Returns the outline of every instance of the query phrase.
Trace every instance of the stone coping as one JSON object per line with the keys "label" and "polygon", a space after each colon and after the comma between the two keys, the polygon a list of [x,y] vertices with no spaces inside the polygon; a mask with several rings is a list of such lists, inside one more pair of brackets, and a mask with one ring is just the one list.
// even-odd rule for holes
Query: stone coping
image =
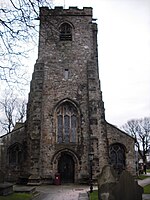
{"label": "stone coping", "polygon": [[13,185],[13,184],[5,182],[4,183],[0,183],[0,189],[5,189],[6,188],[14,186]]}

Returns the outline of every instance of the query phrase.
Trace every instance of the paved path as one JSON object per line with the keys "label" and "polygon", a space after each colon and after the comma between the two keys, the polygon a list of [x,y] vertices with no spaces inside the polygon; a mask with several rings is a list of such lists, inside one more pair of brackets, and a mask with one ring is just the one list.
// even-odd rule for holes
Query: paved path
{"label": "paved path", "polygon": [[[58,185],[60,186],[52,185],[47,185],[37,186],[36,189],[39,193],[41,195],[39,195],[33,199],[36,200],[88,200],[88,196],[87,192],[89,191],[89,186],[81,185],[67,184],[69,185]],[[149,178],[142,180],[138,180],[138,184],[142,186],[142,187],[146,185],[150,184],[150,176]],[[143,200],[150,200],[150,194],[143,194]],[[20,189],[22,190],[26,190],[27,186],[26,188],[22,187],[16,186],[16,191]],[[29,187],[29,189],[32,189],[32,187]],[[94,187],[94,189],[97,189],[97,187]]]}
{"label": "paved path", "polygon": [[83,200],[87,200],[88,198],[87,191],[89,191],[89,186],[73,185],[62,185],[58,186],[50,185],[46,185],[44,186],[40,186],[35,189],[39,192],[40,192],[40,196],[38,196],[34,199],[37,200],[79,200],[77,199]]}
{"label": "paved path", "polygon": [[[138,184],[142,186],[143,187],[146,185],[150,184],[150,178],[147,178],[143,180],[138,180]],[[150,200],[150,194],[143,194],[143,200]],[[149,175],[150,177],[150,174],[148,174]]]}
{"label": "paved path", "polygon": [[[36,187],[37,191],[40,192],[40,195],[35,198],[35,200],[88,200],[88,196],[87,192],[89,191],[89,186],[82,185],[84,186],[78,185],[69,184],[67,185],[62,185],[58,186],[52,185],[48,185],[40,186]],[[149,178],[142,180],[138,180],[138,184],[142,186],[142,187],[148,184],[150,184],[150,178]],[[150,200],[150,194],[143,194],[143,200]],[[96,189],[95,187],[94,189]]]}
{"label": "paved path", "polygon": [[150,183],[150,178],[145,178],[147,179],[139,180],[138,179],[138,184],[142,186],[143,188],[145,185],[149,185]]}

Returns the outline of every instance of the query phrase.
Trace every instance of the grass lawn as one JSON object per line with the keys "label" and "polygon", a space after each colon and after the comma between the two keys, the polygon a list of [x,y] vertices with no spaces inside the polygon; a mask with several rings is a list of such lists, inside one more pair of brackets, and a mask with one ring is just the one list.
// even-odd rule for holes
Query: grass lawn
{"label": "grass lawn", "polygon": [[21,193],[13,193],[13,194],[5,196],[0,196],[0,200],[31,200],[32,199],[32,195],[31,194]]}
{"label": "grass lawn", "polygon": [[137,179],[142,180],[150,177],[144,174],[142,174],[137,177],[139,178]]}
{"label": "grass lawn", "polygon": [[150,194],[150,185],[146,185],[145,187],[144,185],[144,194]]}
{"label": "grass lawn", "polygon": [[98,190],[94,190],[91,194],[90,192],[90,200],[98,200]]}

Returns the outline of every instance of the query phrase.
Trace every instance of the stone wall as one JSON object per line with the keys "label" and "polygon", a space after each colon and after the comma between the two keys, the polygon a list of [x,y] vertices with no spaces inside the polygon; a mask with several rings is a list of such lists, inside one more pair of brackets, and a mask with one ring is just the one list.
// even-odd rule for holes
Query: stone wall
{"label": "stone wall", "polygon": [[[21,176],[21,171],[23,175],[30,174],[29,180],[29,184],[39,184],[42,182],[52,183],[58,170],[59,162],[64,155],[68,156],[74,165],[74,182],[88,182],[90,171],[89,153],[94,153],[94,158],[92,162],[93,168],[93,177],[95,180],[103,167],[109,163],[108,149],[109,145],[117,142],[123,144],[126,148],[126,164],[127,170],[134,173],[134,140],[129,136],[112,125],[108,124],[105,119],[105,111],[99,77],[98,62],[97,35],[97,25],[92,18],[92,8],[87,8],[79,9],[71,6],[68,10],[58,6],[54,9],[50,9],[44,7],[40,9],[40,24],[39,39],[38,58],[35,64],[30,87],[29,98],[27,108],[27,120],[25,125],[15,130],[1,138],[6,146],[3,152],[3,157],[2,168],[10,170],[11,177]],[[57,109],[63,104],[70,105],[76,110],[77,115],[77,128],[75,142],[61,143],[58,142],[57,116]],[[12,170],[8,167],[6,158],[8,159],[7,151],[13,143],[17,143],[26,144],[27,152],[27,156],[25,162],[19,166],[16,171]],[[72,30],[72,40],[64,41],[60,40],[60,26],[64,23],[68,23]]]}
{"label": "stone wall", "polygon": [[107,124],[107,134],[109,145],[110,147],[110,145],[115,143],[119,143],[124,145],[126,150],[126,170],[130,172],[132,175],[136,175],[135,158],[135,152],[134,148],[135,142],[134,138],[129,135],[126,133],[122,131],[113,125],[112,125],[108,123]]}
{"label": "stone wall", "polygon": [[[31,89],[29,97],[27,125],[30,150],[31,164],[31,173],[36,174],[40,174],[41,177],[51,174],[53,178],[58,169],[57,168],[57,159],[55,159],[59,153],[65,149],[72,152],[72,156],[76,163],[75,181],[77,181],[83,176],[88,178],[89,174],[88,155],[90,151],[93,151],[95,155],[94,159],[96,172],[99,173],[99,161],[103,166],[107,161],[107,148],[106,129],[102,125],[102,121],[104,121],[104,108],[102,100],[98,70],[97,37],[97,25],[92,20],[92,8],[85,8],[81,9],[75,8],[64,9],[60,7],[55,9],[41,8],[40,13],[40,22],[39,45],[38,58],[34,68],[34,71],[31,84]],[[55,109],[63,102],[71,102],[78,110],[78,120],[79,124],[78,129],[78,135],[76,144],[64,144],[58,145],[57,142]],[[59,28],[64,21],[70,24],[72,28],[72,41],[60,41],[59,35],[60,35]],[[66,68],[68,71],[68,78],[66,79],[64,75]],[[97,152],[103,152],[103,156],[99,157]]]}
{"label": "stone wall", "polygon": [[[25,131],[25,127],[23,123],[17,123],[13,131],[7,134],[0,137],[1,147],[0,149],[1,153],[1,168],[5,175],[5,180],[10,181],[17,181],[19,176],[22,174],[27,173],[26,162],[25,158],[27,154],[27,145],[26,140],[27,142],[27,136]],[[10,163],[9,150],[12,147],[16,145],[18,145],[22,146],[22,150],[24,151],[24,157],[22,161],[18,164],[14,163]]]}

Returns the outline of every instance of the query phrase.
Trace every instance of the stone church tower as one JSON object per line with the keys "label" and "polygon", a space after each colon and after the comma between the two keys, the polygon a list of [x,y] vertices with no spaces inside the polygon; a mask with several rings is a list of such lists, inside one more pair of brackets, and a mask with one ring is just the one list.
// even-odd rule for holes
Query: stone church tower
{"label": "stone church tower", "polygon": [[[4,145],[0,149],[0,167],[6,174],[5,179],[8,181],[16,181],[20,180],[29,184],[54,183],[55,175],[59,172],[62,183],[88,183],[91,174],[90,168],[92,163],[93,172],[93,179],[95,179],[105,165],[110,164],[119,172],[125,169],[135,175],[135,166],[134,139],[105,120],[105,113],[100,84],[98,66],[97,37],[97,25],[92,17],[92,8],[86,8],[80,9],[71,6],[68,10],[61,7],[55,7],[55,9],[50,9],[44,7],[40,9],[40,24],[39,39],[38,58],[35,64],[31,84],[27,109],[27,119],[25,123],[17,123],[13,131],[5,135],[0,137],[0,143]],[[90,161],[90,154],[93,154],[93,162]]]}
{"label": "stone church tower", "polygon": [[31,182],[40,181],[40,177],[45,179],[51,176],[53,177],[59,171],[62,181],[67,182],[78,182],[89,177],[89,153],[94,153],[94,158],[93,163],[95,174],[99,173],[102,167],[108,163],[107,144],[107,140],[104,107],[100,85],[98,67],[97,36],[97,25],[92,18],[92,8],[87,8],[79,9],[73,6],[66,10],[59,6],[52,10],[45,7],[40,9],[40,24],[39,43],[38,58],[35,65],[31,85],[31,90],[29,96],[27,125],[28,135],[28,141],[30,148],[30,173],[32,174],[30,178]]}

